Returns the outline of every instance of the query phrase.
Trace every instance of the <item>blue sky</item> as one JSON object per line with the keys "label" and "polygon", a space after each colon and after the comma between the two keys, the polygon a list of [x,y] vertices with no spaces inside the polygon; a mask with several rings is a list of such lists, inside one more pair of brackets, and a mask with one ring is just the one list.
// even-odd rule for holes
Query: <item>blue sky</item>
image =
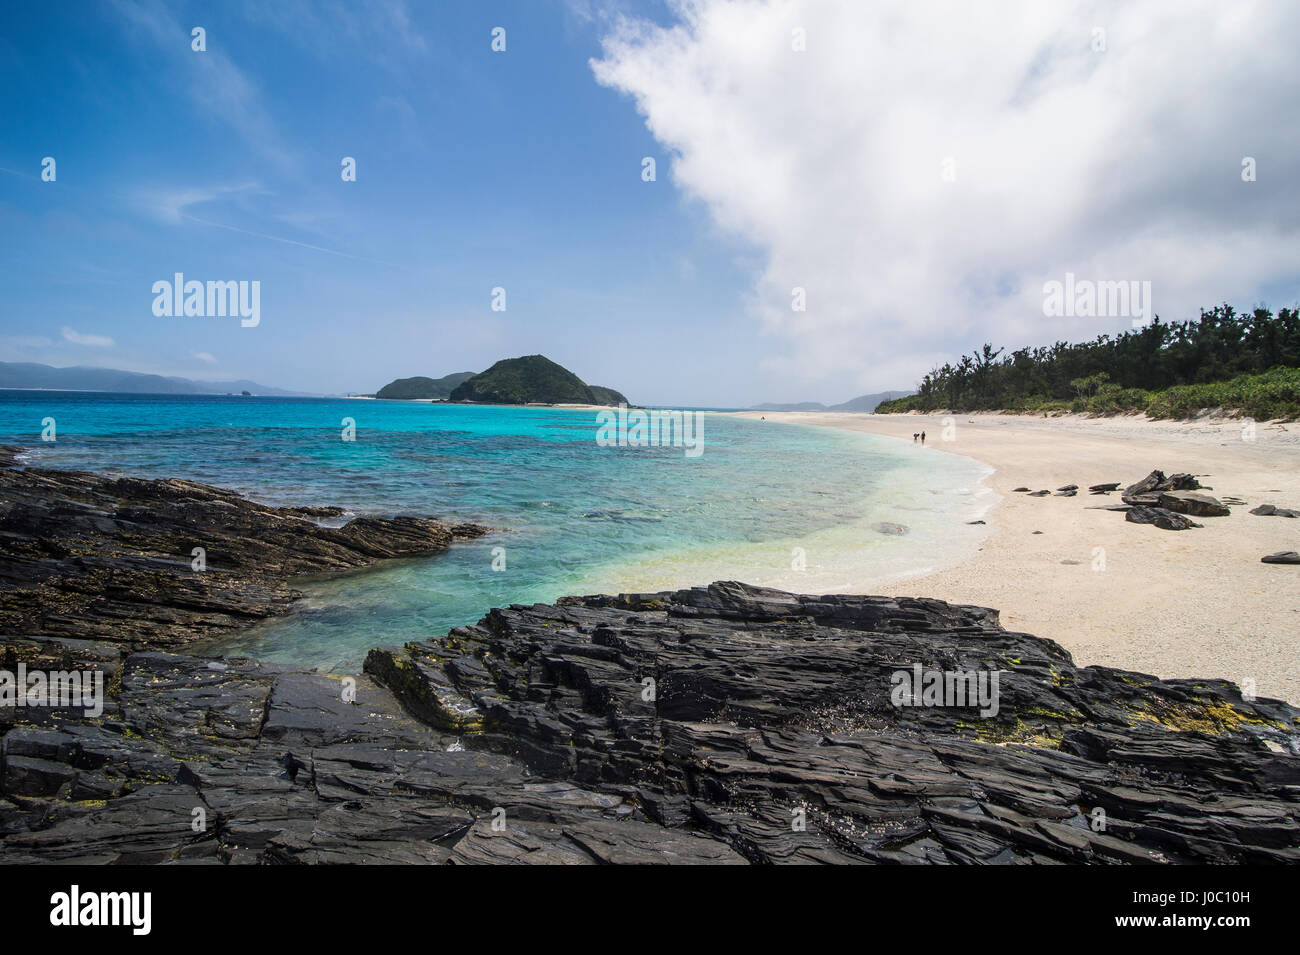
{"label": "blue sky", "polygon": [[[394,377],[482,369],[501,357],[542,352],[591,382],[619,387],[638,401],[691,404],[759,400],[770,391],[748,376],[755,363],[754,328],[741,307],[747,249],[713,229],[701,209],[674,190],[663,153],[626,97],[596,84],[587,60],[600,53],[597,25],[567,5],[530,2],[386,5],[258,4],[122,4],[15,6],[0,39],[0,110],[7,119],[0,160],[2,359],[118,367],[203,378],[241,377],[308,392],[372,391]],[[180,271],[189,279],[260,280],[262,320],[256,329],[222,318],[158,318],[152,314],[152,283]],[[641,181],[641,158],[660,157],[657,182]],[[357,182],[340,180],[343,156],[357,159]],[[207,52],[191,51],[191,27],[205,28]],[[506,312],[489,309],[494,286],[507,289]],[[39,179],[44,156],[56,157],[56,182]],[[506,53],[491,51],[491,30],[506,27]]]}
{"label": "blue sky", "polygon": [[[1288,306],[1300,299],[1300,67],[1289,40],[1300,33],[1300,4],[1181,0],[1007,0],[993,5],[957,0],[532,0],[525,2],[91,0],[80,4],[11,4],[0,31],[0,360],[94,365],[209,379],[242,378],[313,393],[370,392],[395,377],[481,370],[500,358],[539,352],[642,403],[727,407],[767,401],[841,401],[861,393],[911,387],[925,371],[987,342],[1017,348],[1128,330],[1132,316],[1048,314],[1044,288],[1070,275],[1090,283],[1150,283],[1155,313],[1174,321],[1216,304]],[[192,281],[260,281],[262,322],[154,316],[152,284],[179,271]],[[342,157],[357,159],[357,182],[341,181]],[[641,181],[643,156],[657,159],[657,182]],[[506,288],[507,311],[491,311],[491,290]],[[493,27],[506,28],[506,52],[492,52]],[[193,27],[206,30],[206,52],[191,50]],[[40,179],[45,156],[56,159],[57,180]]]}

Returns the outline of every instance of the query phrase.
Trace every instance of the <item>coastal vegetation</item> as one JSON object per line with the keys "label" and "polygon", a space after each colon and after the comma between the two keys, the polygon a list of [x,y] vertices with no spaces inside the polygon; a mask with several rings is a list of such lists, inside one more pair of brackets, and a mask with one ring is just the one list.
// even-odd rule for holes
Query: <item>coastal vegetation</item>
{"label": "coastal vegetation", "polygon": [[1116,336],[1102,335],[1089,342],[1019,349],[1011,353],[986,343],[979,352],[926,373],[914,395],[880,403],[876,412],[938,411],[1085,412],[1099,414],[1142,412],[1154,418],[1189,417],[1205,409],[1220,409],[1264,419],[1300,416],[1300,311],[1286,307],[1273,314],[1267,307],[1240,313],[1227,304],[1202,312],[1198,319],[1168,324],[1157,318],[1148,325]]}

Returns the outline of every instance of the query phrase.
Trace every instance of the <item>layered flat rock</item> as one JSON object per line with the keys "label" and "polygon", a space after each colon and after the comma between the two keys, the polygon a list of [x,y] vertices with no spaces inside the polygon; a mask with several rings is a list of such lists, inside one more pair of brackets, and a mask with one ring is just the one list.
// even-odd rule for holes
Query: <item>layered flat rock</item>
{"label": "layered flat rock", "polygon": [[1158,506],[1163,509],[1183,514],[1206,517],[1225,516],[1230,515],[1230,508],[1211,495],[1190,491],[1164,491],[1158,495]]}
{"label": "layered flat rock", "polygon": [[[1300,712],[1278,701],[1244,699],[1234,685],[1218,680],[1171,680],[1099,667],[1081,668],[1054,642],[1001,629],[994,611],[922,599],[796,595],[731,583],[668,593],[568,598],[555,605],[511,606],[437,640],[372,651],[365,667],[424,721],[523,762],[537,774],[622,798],[652,823],[716,840],[753,862],[1300,862]],[[898,677],[919,672],[999,674],[996,713],[968,705],[898,705]]]}
{"label": "layered flat rock", "polygon": [[[0,856],[7,862],[254,864],[277,863],[599,864],[1173,862],[1300,862],[1300,712],[1274,700],[1248,700],[1224,681],[1172,681],[1099,667],[1080,668],[1053,642],[1002,629],[994,611],[924,599],[796,595],[731,583],[668,593],[570,598],[553,605],[511,606],[438,639],[372,651],[363,676],[337,677],[248,660],[219,660],[52,637],[0,640],[2,667],[97,669],[109,695],[101,711],[0,705]],[[899,673],[997,673],[994,695],[936,702],[926,692],[899,695]]]}
{"label": "layered flat rock", "polygon": [[1276,505],[1268,504],[1262,504],[1252,509],[1249,513],[1259,516],[1276,516],[1288,518],[1300,518],[1300,510],[1277,507]]}
{"label": "layered flat rock", "polygon": [[1265,563],[1280,564],[1300,564],[1300,553],[1293,551],[1283,551],[1267,555],[1261,558],[1261,562]]}
{"label": "layered flat rock", "polygon": [[1150,524],[1166,530],[1182,530],[1194,528],[1200,528],[1204,526],[1193,521],[1185,515],[1168,509],[1154,506],[1134,505],[1127,508],[1126,521],[1139,524]]}
{"label": "layered flat rock", "polygon": [[460,539],[481,536],[485,528],[412,517],[342,519],[345,512],[334,507],[273,507],[253,502],[231,491],[189,481],[111,478],[78,471],[13,467],[13,448],[0,449],[0,632],[119,642],[134,648],[180,646],[196,639],[244,627],[252,621],[285,612],[300,594],[287,583],[297,576],[349,570],[387,559],[434,554]]}
{"label": "layered flat rock", "polygon": [[668,830],[650,821],[627,798],[539,777],[518,760],[474,746],[412,718],[388,690],[364,676],[340,678],[245,660],[218,661],[155,651],[128,653],[118,646],[43,638],[31,640],[0,639],[0,658],[11,671],[19,660],[29,669],[100,668],[113,695],[97,717],[77,708],[0,707],[0,860],[12,863],[172,864],[361,863],[707,863],[744,864],[744,858],[723,841],[683,828]]}
{"label": "layered flat rock", "polygon": [[1201,484],[1192,474],[1178,473],[1167,476],[1159,469],[1152,471],[1143,479],[1125,489],[1121,496],[1125,503],[1133,505],[1156,506],[1160,505],[1160,498],[1163,492],[1200,490]]}

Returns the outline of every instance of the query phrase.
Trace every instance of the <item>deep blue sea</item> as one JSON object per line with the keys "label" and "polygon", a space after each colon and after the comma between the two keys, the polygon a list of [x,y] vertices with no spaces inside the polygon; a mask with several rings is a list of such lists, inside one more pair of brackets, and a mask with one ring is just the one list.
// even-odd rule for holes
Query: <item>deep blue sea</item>
{"label": "deep blue sea", "polygon": [[[352,574],[296,583],[308,595],[295,612],[208,649],[339,670],[356,670],[369,647],[425,638],[477,620],[492,606],[552,600],[566,594],[666,589],[728,578],[807,592],[847,591],[955,561],[974,552],[983,532],[964,523],[982,514],[992,498],[981,482],[989,470],[976,461],[886,438],[713,414],[704,417],[703,454],[692,458],[676,447],[601,447],[597,442],[597,412],[590,410],[447,405],[350,399],[127,395],[0,390],[0,442],[29,448],[26,464],[151,477],[175,476],[220,485],[268,503],[339,505],[358,515],[403,513],[490,525],[494,533],[436,556],[395,562]],[[54,418],[56,441],[40,439],[46,418]],[[905,525],[905,535],[881,533],[880,522]],[[343,441],[344,418],[355,421],[355,440]]]}

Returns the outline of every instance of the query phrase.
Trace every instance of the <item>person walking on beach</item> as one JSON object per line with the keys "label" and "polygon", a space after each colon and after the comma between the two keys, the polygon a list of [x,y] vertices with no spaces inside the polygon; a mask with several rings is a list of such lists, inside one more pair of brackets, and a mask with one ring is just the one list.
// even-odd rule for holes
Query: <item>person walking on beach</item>
{"label": "person walking on beach", "polygon": [[918,440],[918,433],[914,433],[913,437],[914,443]]}
{"label": "person walking on beach", "polygon": [[925,440],[925,433],[923,430],[920,434],[920,439],[922,445],[923,443],[924,446]]}

